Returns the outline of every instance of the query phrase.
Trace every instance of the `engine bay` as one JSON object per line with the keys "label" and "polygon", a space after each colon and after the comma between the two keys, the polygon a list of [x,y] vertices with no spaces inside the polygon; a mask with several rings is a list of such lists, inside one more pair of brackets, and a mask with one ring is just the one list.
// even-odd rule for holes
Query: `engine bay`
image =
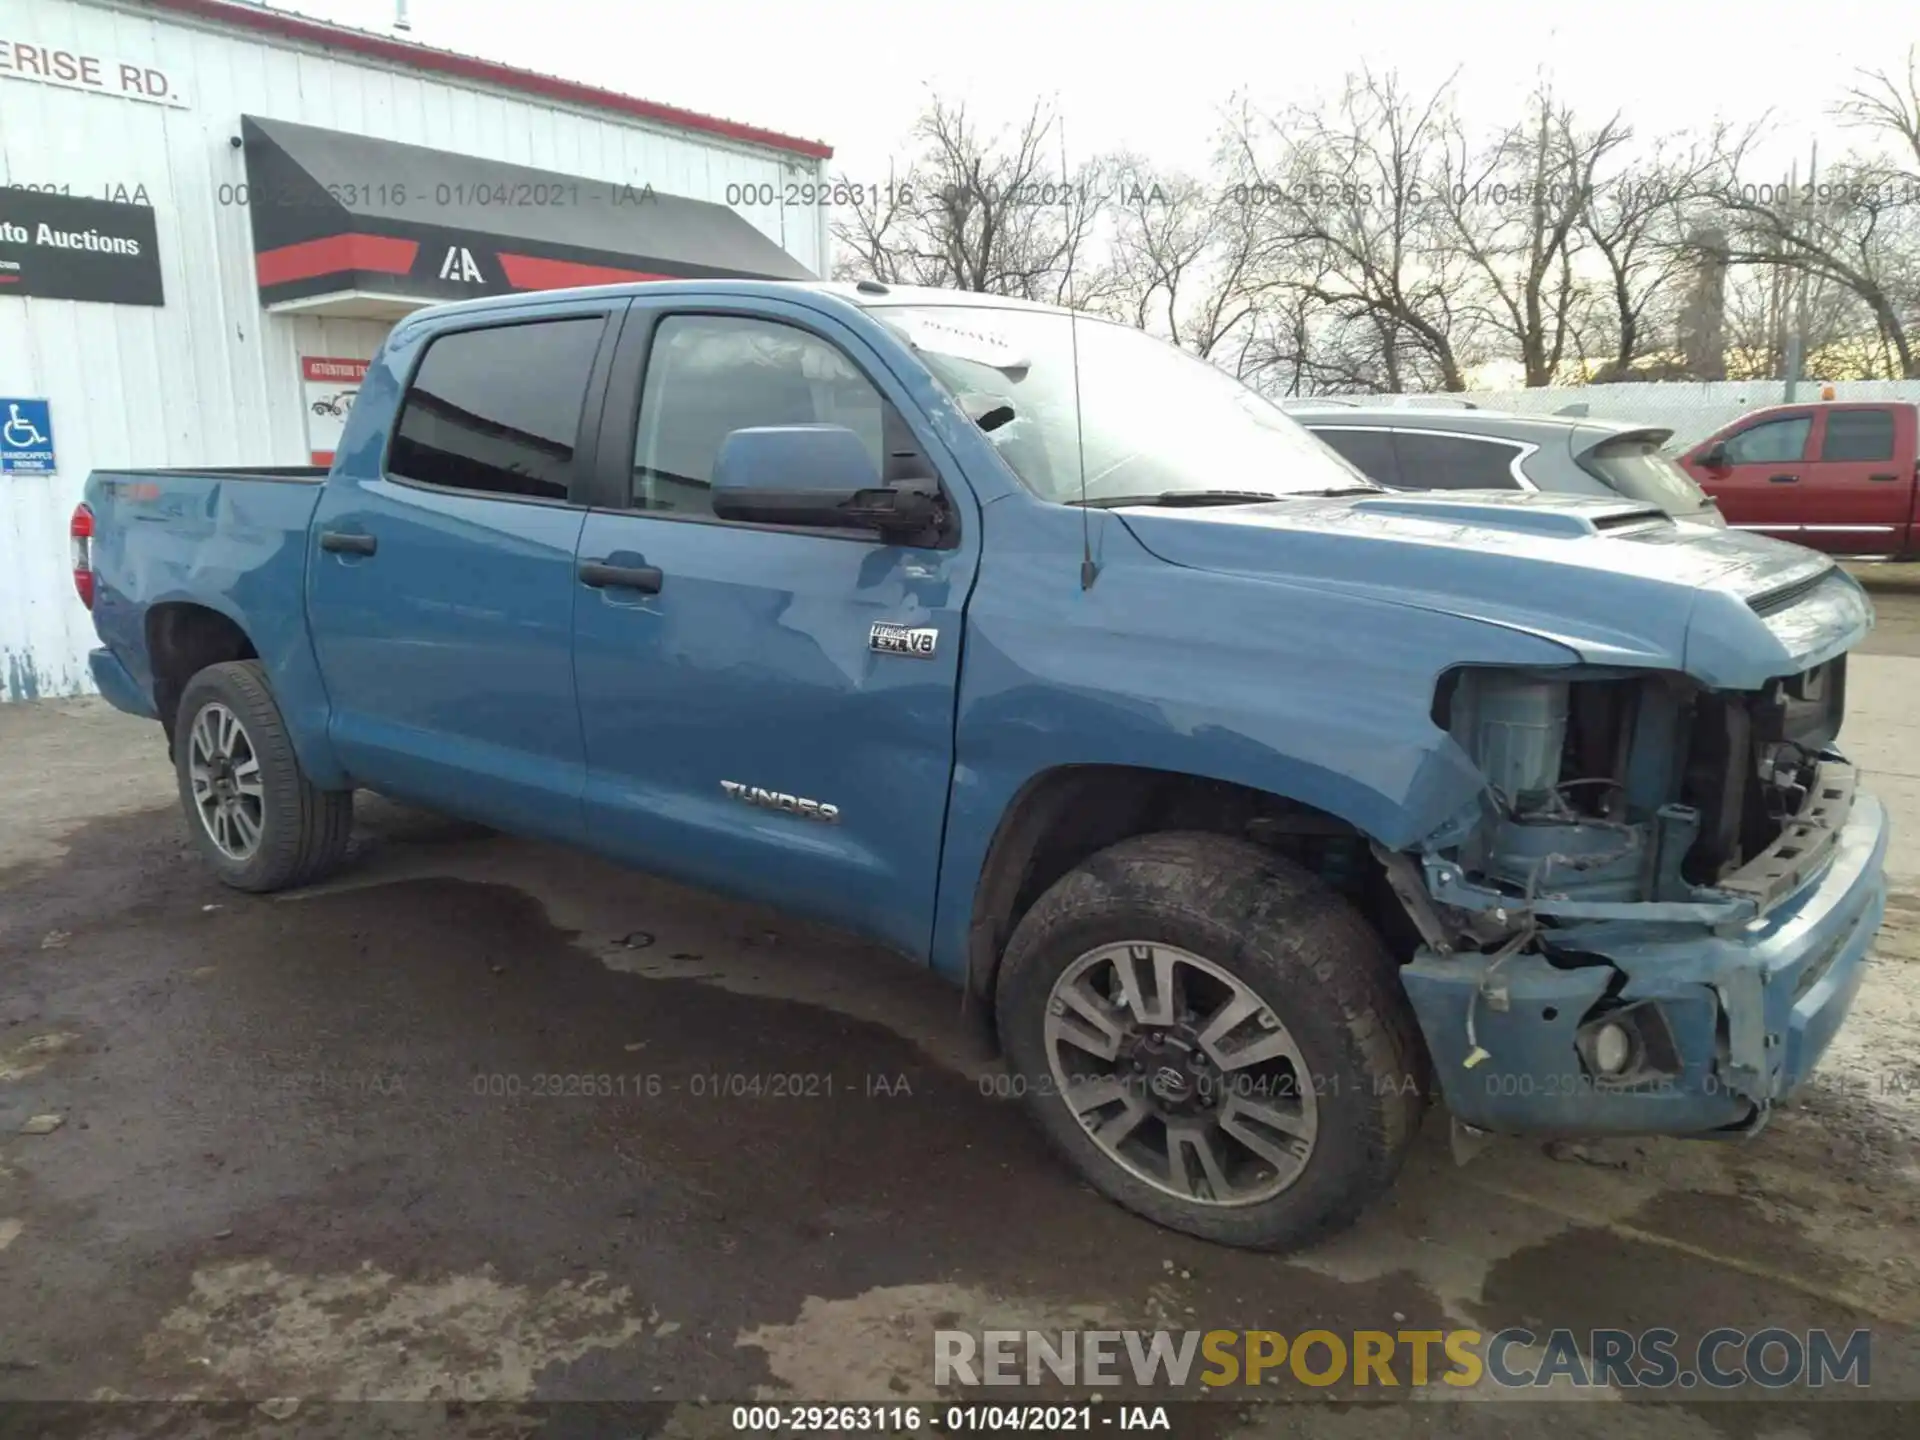
{"label": "engine bay", "polygon": [[1841,787],[1825,774],[1844,712],[1845,657],[1747,692],[1715,691],[1677,673],[1460,669],[1445,677],[1436,696],[1435,719],[1467,753],[1486,781],[1485,817],[1450,857],[1460,876],[1509,899],[1514,908],[1550,913],[1572,901],[1588,906],[1689,901],[1739,877],[1746,867],[1779,854],[1817,810],[1824,830],[1844,818]]}

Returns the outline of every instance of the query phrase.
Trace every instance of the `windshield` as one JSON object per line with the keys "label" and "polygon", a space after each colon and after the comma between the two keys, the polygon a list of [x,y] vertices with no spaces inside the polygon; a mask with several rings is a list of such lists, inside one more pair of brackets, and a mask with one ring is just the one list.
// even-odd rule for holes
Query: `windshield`
{"label": "windshield", "polygon": [[1580,464],[1623,496],[1653,504],[1673,515],[1689,515],[1711,508],[1705,494],[1675,461],[1663,453],[1652,435],[1630,435],[1603,442],[1580,458]]}
{"label": "windshield", "polygon": [[[1068,504],[1082,498],[1079,444],[1084,443],[1086,500],[1098,503],[1220,491],[1281,495],[1379,488],[1267,400],[1214,366],[1134,329],[1083,315],[1071,326],[1065,312],[1027,311],[992,306],[877,306],[870,312],[913,344],[924,362],[986,428],[992,443],[1025,485],[1044,499]],[[1012,419],[992,413],[996,402],[1012,407]],[[1075,414],[1075,343],[1081,424]]]}

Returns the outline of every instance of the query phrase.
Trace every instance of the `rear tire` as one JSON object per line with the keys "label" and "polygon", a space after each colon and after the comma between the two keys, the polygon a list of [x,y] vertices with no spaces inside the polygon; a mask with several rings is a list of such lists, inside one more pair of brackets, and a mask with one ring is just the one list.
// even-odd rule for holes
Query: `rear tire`
{"label": "rear tire", "polygon": [[199,671],[186,685],[173,725],[173,751],[179,790],[189,830],[201,854],[223,883],[246,892],[264,893],[311,883],[334,871],[346,855],[352,832],[353,792],[324,790],[312,784],[302,769],[259,661],[222,662]]}
{"label": "rear tire", "polygon": [[1302,867],[1248,842],[1202,833],[1161,833],[1131,838],[1095,855],[1050,888],[1023,918],[1010,941],[996,981],[996,1020],[1013,1084],[1047,1138],[1096,1189],[1150,1221],[1219,1243],[1269,1250],[1300,1248],[1344,1227],[1392,1184],[1417,1129],[1424,1107],[1422,1043],[1391,958],[1379,936],[1342,897]]}

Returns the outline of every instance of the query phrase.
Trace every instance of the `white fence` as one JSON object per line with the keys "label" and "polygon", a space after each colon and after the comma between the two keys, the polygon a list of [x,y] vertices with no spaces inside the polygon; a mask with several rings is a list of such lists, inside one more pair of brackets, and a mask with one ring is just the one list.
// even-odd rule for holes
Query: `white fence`
{"label": "white fence", "polygon": [[[1412,403],[1457,404],[1464,399],[1482,408],[1529,414],[1582,413],[1569,407],[1585,406],[1584,414],[1597,418],[1633,421],[1672,429],[1669,450],[1683,449],[1751,410],[1785,402],[1785,382],[1773,380],[1744,382],[1637,382],[1601,385],[1468,392],[1464,394],[1408,397]],[[1837,401],[1888,401],[1920,403],[1920,381],[1870,381],[1830,382],[1800,381],[1794,399],[1800,402],[1818,401],[1829,382]],[[1378,397],[1353,396],[1354,400],[1378,402]]]}

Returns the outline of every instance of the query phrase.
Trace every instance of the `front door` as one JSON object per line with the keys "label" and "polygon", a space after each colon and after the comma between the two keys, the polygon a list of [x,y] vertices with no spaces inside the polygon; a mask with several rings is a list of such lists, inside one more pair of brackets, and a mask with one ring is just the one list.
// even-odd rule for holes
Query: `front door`
{"label": "front door", "polygon": [[601,494],[613,504],[590,513],[581,540],[574,656],[586,753],[585,823],[592,840],[645,868],[723,891],[739,891],[861,932],[918,957],[926,954],[949,788],[964,607],[975,569],[979,529],[966,491],[948,483],[950,504],[967,507],[948,544],[926,548],[884,544],[874,534],[734,524],[713,517],[709,484],[719,443],[736,428],[797,423],[839,423],[861,434],[883,474],[932,473],[936,443],[906,425],[899,385],[856,335],[806,309],[766,299],[712,307],[676,297],[635,301],[614,365],[601,441]]}
{"label": "front door", "polygon": [[437,330],[393,358],[413,371],[385,454],[348,455],[327,487],[311,529],[308,610],[317,657],[329,696],[334,745],[357,784],[526,833],[578,839],[584,764],[572,665],[575,558],[586,509],[576,494],[580,440],[598,421],[586,400],[606,367],[621,302],[515,310],[512,323]]}
{"label": "front door", "polygon": [[1799,540],[1807,498],[1804,492],[1814,424],[1812,410],[1764,418],[1725,437],[1725,465],[1717,469],[1698,468],[1695,472],[1705,490],[1714,497],[1725,520],[1732,527],[1763,532],[1787,540]]}

